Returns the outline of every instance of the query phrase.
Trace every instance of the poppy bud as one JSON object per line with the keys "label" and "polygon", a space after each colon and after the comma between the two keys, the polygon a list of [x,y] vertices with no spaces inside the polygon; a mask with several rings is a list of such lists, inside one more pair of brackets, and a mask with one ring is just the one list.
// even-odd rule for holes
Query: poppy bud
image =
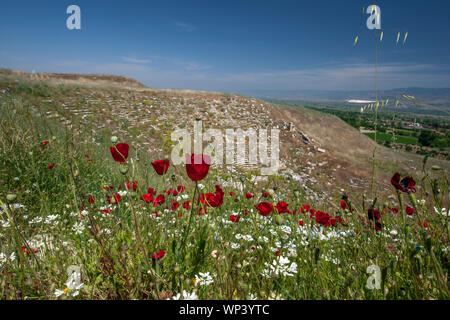
{"label": "poppy bud", "polygon": [[118,142],[118,137],[116,136],[112,136],[110,139],[110,141],[114,144]]}
{"label": "poppy bud", "polygon": [[240,180],[243,184],[246,180],[246,177],[244,176],[240,176]]}
{"label": "poppy bud", "polygon": [[430,168],[434,171],[438,171],[442,169],[438,166],[436,165],[435,165]]}
{"label": "poppy bud", "polygon": [[295,197],[298,198],[299,198],[300,192],[298,190],[294,190],[293,192]]}
{"label": "poppy bud", "polygon": [[408,194],[411,202],[413,204],[414,208],[417,208],[417,201],[413,193],[409,192]]}
{"label": "poppy bud", "polygon": [[282,225],[283,223],[283,217],[282,219],[281,215],[277,214],[279,215],[276,215],[275,221],[277,225]]}
{"label": "poppy bud", "polygon": [[427,235],[425,242],[425,246],[427,250],[427,251],[431,251],[432,244],[432,240],[430,235]]}
{"label": "poppy bud", "polygon": [[320,257],[320,248],[315,248],[314,250],[314,254],[315,262],[317,263]]}
{"label": "poppy bud", "polygon": [[8,202],[12,202],[16,200],[17,196],[17,194],[13,192],[11,192],[7,194],[6,198]]}
{"label": "poppy bud", "polygon": [[415,272],[416,270],[417,274],[418,272],[419,274],[422,269],[423,264],[423,260],[421,256],[419,255],[415,255],[414,258],[414,265],[416,268]]}
{"label": "poppy bud", "polygon": [[120,165],[119,169],[120,173],[125,174],[128,172],[128,166],[124,165]]}

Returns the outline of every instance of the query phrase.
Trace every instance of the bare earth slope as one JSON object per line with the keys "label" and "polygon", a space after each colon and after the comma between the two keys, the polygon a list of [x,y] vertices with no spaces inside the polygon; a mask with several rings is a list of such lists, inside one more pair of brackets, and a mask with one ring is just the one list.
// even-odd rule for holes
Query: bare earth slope
{"label": "bare earth slope", "polygon": [[[69,129],[80,135],[91,135],[94,142],[100,133],[114,134],[131,143],[137,149],[148,154],[153,158],[167,154],[170,149],[170,135],[173,130],[186,127],[192,129],[195,119],[202,119],[204,128],[239,129],[280,128],[280,155],[282,167],[278,174],[291,177],[294,183],[313,198],[329,199],[344,192],[361,195],[370,191],[374,142],[336,117],[301,108],[294,109],[277,106],[256,99],[235,95],[187,90],[158,90],[147,88],[134,80],[118,76],[41,74],[35,75],[3,69],[0,73],[0,90],[8,90],[10,82],[16,79],[23,79],[59,88],[48,97],[44,96],[36,107],[44,108],[49,119],[58,120]],[[382,193],[389,192],[389,180],[394,171],[415,176],[421,171],[422,158],[416,155],[396,152],[377,145],[376,159],[377,173],[375,180],[377,189]],[[431,163],[448,169],[448,162],[431,159]],[[264,181],[264,177],[259,177],[256,168],[244,167],[254,173],[255,181]]]}

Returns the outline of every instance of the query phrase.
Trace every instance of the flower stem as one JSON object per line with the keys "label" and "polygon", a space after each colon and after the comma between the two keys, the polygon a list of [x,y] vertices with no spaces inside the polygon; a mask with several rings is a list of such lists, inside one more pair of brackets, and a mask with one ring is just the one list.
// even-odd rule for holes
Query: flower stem
{"label": "flower stem", "polygon": [[[194,192],[192,200],[190,216],[189,215],[188,225],[185,231],[184,238],[183,236],[183,241],[181,245],[181,253],[183,253],[189,231],[191,224],[193,213],[194,205],[195,201],[195,197],[198,190],[198,182],[196,181]],[[182,255],[182,256],[184,260],[184,255]]]}

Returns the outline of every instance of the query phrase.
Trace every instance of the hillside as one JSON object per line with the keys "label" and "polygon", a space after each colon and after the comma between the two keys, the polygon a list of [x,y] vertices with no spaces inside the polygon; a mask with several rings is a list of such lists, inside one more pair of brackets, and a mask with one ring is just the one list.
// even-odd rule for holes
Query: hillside
{"label": "hillside", "polygon": [[0,69],[0,75],[35,81],[44,81],[56,84],[66,84],[89,85],[108,87],[136,88],[147,88],[145,85],[133,79],[122,76],[112,75],[84,74],[70,74],[48,73],[28,73],[23,71],[6,69]]}
{"label": "hillside", "polygon": [[[371,199],[370,188],[373,142],[336,117],[316,111],[273,105],[253,98],[219,93],[123,87],[109,78],[107,86],[94,75],[89,83],[31,79],[25,74],[11,73],[0,75],[0,269],[3,275],[0,282],[0,298],[5,299],[195,299],[231,300],[262,299],[365,299],[448,299],[449,246],[448,209],[448,163],[431,159],[422,173],[422,158],[377,147],[376,199]],[[164,159],[172,150],[171,133],[178,128],[192,129],[195,120],[202,120],[204,128],[280,129],[281,168],[278,175],[261,176],[259,166],[225,167],[206,164],[177,165]],[[383,279],[368,286],[372,268],[383,270]],[[402,179],[396,175],[391,185],[391,175],[400,170]],[[75,79],[75,74],[61,77]]]}
{"label": "hillside", "polygon": [[[101,143],[100,137],[115,135],[128,142],[137,150],[152,155],[166,156],[170,150],[170,133],[177,128],[192,128],[195,119],[202,119],[204,128],[255,128],[281,128],[280,139],[281,176],[288,177],[315,200],[336,198],[344,191],[359,197],[370,190],[372,159],[374,142],[336,117],[305,109],[280,107],[266,102],[244,96],[205,92],[172,90],[158,90],[147,88],[132,79],[115,76],[61,74],[44,74],[32,75],[15,71],[2,71],[1,75],[0,90],[11,92],[30,102],[51,121],[59,123],[76,135],[91,137],[94,142]],[[415,176],[420,173],[422,157],[397,152],[377,146],[377,175],[375,179],[379,193],[390,192],[389,178],[395,170]],[[254,181],[267,181],[267,177],[258,177],[258,167],[243,166],[243,172],[252,172]],[[448,168],[448,163],[430,159],[431,164],[436,164]],[[17,85],[17,81],[25,81],[26,85]]]}

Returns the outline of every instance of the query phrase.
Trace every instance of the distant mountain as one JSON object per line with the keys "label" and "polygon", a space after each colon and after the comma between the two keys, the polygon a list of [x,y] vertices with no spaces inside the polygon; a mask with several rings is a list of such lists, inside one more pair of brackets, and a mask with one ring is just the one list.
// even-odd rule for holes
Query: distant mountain
{"label": "distant mountain", "polygon": [[[245,94],[266,100],[275,101],[293,102],[319,104],[338,105],[359,105],[353,102],[361,101],[363,103],[376,100],[376,96],[374,90],[354,91],[309,90],[254,90]],[[378,100],[384,100],[388,99],[393,101],[398,99],[400,103],[398,107],[408,109],[420,109],[427,110],[432,109],[427,104],[445,111],[450,111],[450,88],[429,88],[411,87],[409,88],[401,88],[386,90],[380,90],[378,93]],[[403,95],[413,96],[415,100],[404,99]]]}
{"label": "distant mountain", "polygon": [[73,84],[79,84],[81,83],[95,85],[128,87],[137,88],[147,88],[145,85],[133,79],[122,76],[99,74],[71,74],[49,73],[29,73],[24,71],[0,68],[0,75],[18,77],[32,80],[51,81],[55,81],[60,83]]}

